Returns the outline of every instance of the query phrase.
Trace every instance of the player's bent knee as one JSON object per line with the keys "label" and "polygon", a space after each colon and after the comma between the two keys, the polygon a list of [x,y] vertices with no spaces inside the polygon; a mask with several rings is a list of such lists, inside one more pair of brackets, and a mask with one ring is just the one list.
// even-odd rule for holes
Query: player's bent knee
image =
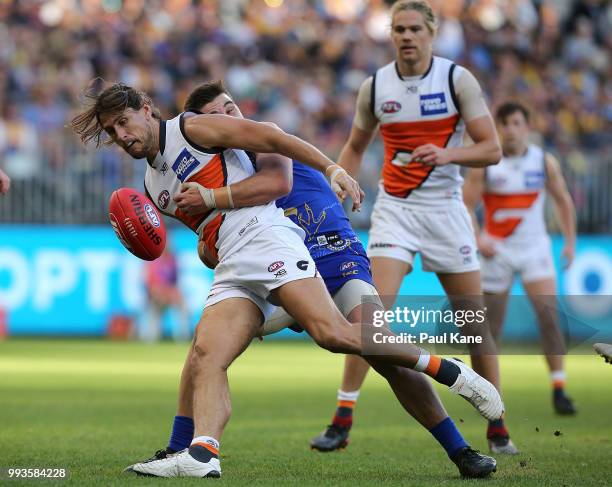
{"label": "player's bent knee", "polygon": [[212,350],[211,347],[206,344],[199,341],[196,341],[193,346],[190,356],[190,365],[192,375],[199,375],[203,373],[214,371],[226,371],[232,361],[223,359],[221,355]]}
{"label": "player's bent knee", "polygon": [[327,350],[333,353],[356,354],[360,354],[361,350],[360,344],[352,336],[337,330],[325,330],[313,335],[313,338],[318,345]]}

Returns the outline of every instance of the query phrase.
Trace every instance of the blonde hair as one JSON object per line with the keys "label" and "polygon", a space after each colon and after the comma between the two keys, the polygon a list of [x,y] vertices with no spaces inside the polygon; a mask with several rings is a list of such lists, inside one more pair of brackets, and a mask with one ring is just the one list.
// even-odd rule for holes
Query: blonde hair
{"label": "blonde hair", "polygon": [[426,25],[432,35],[436,34],[438,26],[437,18],[430,5],[426,0],[398,0],[391,6],[391,21],[392,25],[396,14],[402,11],[414,10],[422,14]]}

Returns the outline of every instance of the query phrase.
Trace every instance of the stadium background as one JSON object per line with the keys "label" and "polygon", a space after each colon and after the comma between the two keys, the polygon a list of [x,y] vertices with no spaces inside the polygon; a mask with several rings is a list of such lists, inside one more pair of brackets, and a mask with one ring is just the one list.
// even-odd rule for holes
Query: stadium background
{"label": "stadium background", "polygon": [[[111,315],[126,313],[136,319],[143,304],[138,260],[122,250],[107,225],[107,202],[112,190],[125,185],[141,189],[145,164],[109,147],[99,151],[82,146],[65,125],[78,108],[81,92],[93,77],[122,81],[150,92],[166,118],[178,112],[188,91],[200,81],[223,78],[247,117],[271,121],[315,144],[332,158],[337,156],[350,129],[356,92],[364,78],[394,57],[388,34],[387,2],[355,0],[227,0],[223,1],[51,0],[47,1],[0,1],[0,165],[12,178],[12,191],[1,200],[0,302],[9,331],[15,334],[102,334]],[[470,68],[481,82],[492,108],[508,98],[521,100],[531,108],[536,141],[559,158],[577,210],[580,235],[577,261],[568,276],[559,275],[562,293],[612,295],[612,154],[612,65],[610,61],[612,8],[606,0],[534,0],[432,1],[440,16],[440,27],[434,51]],[[181,251],[181,283],[196,318],[205,296],[211,274],[200,266],[191,251],[195,239],[176,229],[175,244]],[[367,229],[380,169],[382,147],[379,138],[367,150],[360,181],[367,194],[363,212],[350,215],[356,228]],[[401,292],[431,294],[441,292],[434,279],[417,268]],[[130,278],[128,295],[117,292],[121,268]],[[548,210],[551,231],[557,228]]]}
{"label": "stadium background", "polygon": [[[12,177],[11,192],[0,198],[0,337],[8,331],[9,338],[0,342],[0,466],[69,466],[73,485],[124,485],[141,480],[121,477],[120,468],[163,447],[174,411],[178,373],[185,355],[185,344],[112,343],[105,340],[76,340],[74,336],[103,335],[111,317],[124,314],[138,320],[145,306],[140,262],[120,246],[106,220],[109,193],[121,186],[141,188],[145,162],[132,160],[111,148],[96,151],[82,147],[65,125],[79,107],[80,92],[93,77],[122,81],[148,91],[167,118],[177,113],[187,92],[200,81],[223,77],[247,117],[274,122],[318,146],[333,159],[347,137],[360,81],[394,57],[388,38],[387,0],[0,0],[0,167]],[[536,140],[559,158],[577,209],[579,232],[576,262],[569,272],[559,274],[561,293],[605,296],[597,319],[609,319],[612,289],[612,61],[612,6],[608,0],[431,0],[442,20],[434,51],[470,68],[477,76],[493,109],[507,97],[523,101],[531,108]],[[372,375],[365,385],[349,452],[336,456],[312,456],[306,442],[323,427],[332,411],[342,360],[301,341],[272,341],[254,345],[230,370],[235,413],[224,440],[225,481],[238,485],[324,484],[345,485],[453,483],[458,474],[426,433],[394,406],[382,380]],[[504,356],[501,361],[509,424],[522,453],[518,458],[499,458],[498,485],[606,485],[612,474],[609,458],[611,390],[604,366],[594,356],[568,356],[569,388],[581,410],[579,416],[565,421],[552,416],[544,360],[535,356]],[[172,245],[179,254],[181,282],[196,320],[212,276],[196,259],[194,235],[170,222]],[[364,211],[350,216],[365,240],[383,149],[378,139],[368,148],[360,180],[367,195]],[[448,409],[475,448],[485,449],[483,425],[462,401],[442,396]],[[418,264],[401,291],[407,294],[437,294],[441,291],[434,276],[422,273]],[[607,320],[598,336],[612,338],[612,328]],[[557,235],[553,242],[557,258],[562,244]],[[548,207],[549,227],[557,230]]]}

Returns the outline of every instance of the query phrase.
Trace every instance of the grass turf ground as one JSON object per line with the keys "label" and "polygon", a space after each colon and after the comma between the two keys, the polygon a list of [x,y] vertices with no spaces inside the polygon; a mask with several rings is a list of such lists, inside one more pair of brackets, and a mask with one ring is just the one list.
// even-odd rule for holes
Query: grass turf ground
{"label": "grass turf ground", "polygon": [[[70,468],[70,479],[62,481],[30,480],[30,485],[195,485],[203,479],[157,479],[134,477],[122,473],[123,466],[148,456],[166,444],[174,411],[178,376],[187,346],[168,343],[153,345],[94,341],[20,340],[0,342],[0,468],[56,466]],[[230,369],[234,413],[222,441],[223,485],[466,485],[436,442],[399,407],[381,379],[370,374],[357,407],[351,444],[346,451],[326,454],[309,451],[308,442],[328,422],[333,410],[343,360],[305,343],[267,341],[254,344]],[[492,486],[537,486],[608,485],[612,483],[611,441],[612,419],[612,368],[597,356],[569,356],[570,391],[579,407],[579,415],[573,419],[553,415],[544,360],[537,356],[507,356],[501,359],[509,428],[522,453],[515,457],[498,457],[498,472],[487,482]],[[440,389],[440,394],[454,420],[472,446],[486,451],[485,424],[465,401]],[[21,485],[22,481],[5,481],[6,485]]]}

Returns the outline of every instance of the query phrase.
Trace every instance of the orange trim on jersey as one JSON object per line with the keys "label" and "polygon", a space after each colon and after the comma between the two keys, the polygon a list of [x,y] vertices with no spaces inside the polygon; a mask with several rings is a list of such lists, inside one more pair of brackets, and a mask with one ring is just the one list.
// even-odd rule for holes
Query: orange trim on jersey
{"label": "orange trim on jersey", "polygon": [[218,236],[221,225],[223,221],[223,216],[220,212],[216,217],[211,220],[204,228],[201,235],[201,239],[209,252],[215,259],[218,259],[218,252],[216,246],[218,240]]}
{"label": "orange trim on jersey", "polygon": [[410,153],[420,146],[429,143],[442,147],[446,146],[456,127],[459,120],[459,113],[442,119],[423,121],[389,123],[381,125],[380,130],[384,143],[385,153],[382,174],[383,184],[386,192],[394,196],[405,198],[415,189],[421,186],[433,171],[434,167],[411,161],[403,165],[391,162],[395,160],[401,160],[403,152],[406,160],[410,158]]}
{"label": "orange trim on jersey", "polygon": [[212,453],[217,456],[219,455],[219,450],[213,446],[207,443],[201,442],[195,442],[197,443],[193,443],[189,446],[194,446],[196,445],[201,446],[207,449]]}
{"label": "orange trim on jersey", "polygon": [[484,193],[483,198],[485,214],[485,231],[492,236],[500,238],[505,238],[511,235],[519,224],[523,221],[521,216],[514,216],[499,220],[495,220],[495,213],[501,210],[517,210],[530,208],[539,196],[540,192],[530,192],[532,193],[514,194],[506,194]]}
{"label": "orange trim on jersey", "polygon": [[[199,171],[191,177],[186,180],[189,182],[196,182],[207,188],[213,189],[225,186],[227,182],[225,164],[222,153],[214,155],[210,161]],[[206,225],[201,234],[203,240],[209,252],[216,258],[218,258],[216,246],[218,238],[218,234],[223,218],[220,213]],[[175,216],[193,230],[197,232],[198,228],[202,223],[214,210],[210,209],[206,213],[197,215],[189,215],[185,213],[180,209],[176,209]]]}
{"label": "orange trim on jersey", "polygon": [[186,180],[189,182],[196,182],[207,188],[212,189],[223,187],[226,183],[226,172],[223,159],[222,154],[216,154],[203,168],[191,177]]}

